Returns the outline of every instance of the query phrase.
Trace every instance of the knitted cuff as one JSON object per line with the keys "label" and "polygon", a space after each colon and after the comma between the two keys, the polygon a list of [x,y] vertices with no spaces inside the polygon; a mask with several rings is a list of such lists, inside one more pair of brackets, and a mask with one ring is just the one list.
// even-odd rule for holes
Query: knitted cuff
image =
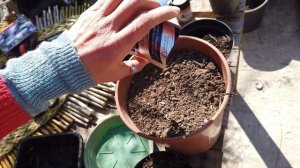
{"label": "knitted cuff", "polygon": [[96,84],[88,72],[85,68],[78,55],[75,48],[68,39],[67,32],[63,32],[58,38],[51,42],[43,42],[38,49],[29,52],[19,58],[8,61],[6,69],[0,71],[0,74],[5,81],[8,87],[14,96],[16,100],[22,107],[22,108],[32,116],[34,116],[48,108],[48,100],[55,98],[63,94],[70,93],[77,93]]}

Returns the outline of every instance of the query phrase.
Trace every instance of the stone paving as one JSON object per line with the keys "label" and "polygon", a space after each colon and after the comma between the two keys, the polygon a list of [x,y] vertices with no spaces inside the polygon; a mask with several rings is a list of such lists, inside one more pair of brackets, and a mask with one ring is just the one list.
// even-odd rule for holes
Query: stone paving
{"label": "stone paving", "polygon": [[[238,79],[238,95],[234,97],[229,115],[229,119],[228,126],[225,132],[223,151],[224,153],[222,167],[227,168],[262,168],[266,167],[275,168],[279,168],[300,167],[300,65],[300,0],[271,0],[267,7],[263,21],[259,28],[252,32],[243,35],[243,51],[240,60]],[[256,85],[260,85],[263,87],[260,91]]]}

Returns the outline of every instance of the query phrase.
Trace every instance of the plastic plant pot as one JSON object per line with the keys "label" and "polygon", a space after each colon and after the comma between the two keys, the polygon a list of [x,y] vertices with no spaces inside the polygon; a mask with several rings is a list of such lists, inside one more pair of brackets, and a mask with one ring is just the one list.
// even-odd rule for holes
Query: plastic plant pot
{"label": "plastic plant pot", "polygon": [[143,158],[153,152],[153,142],[145,139],[135,134],[126,127],[122,121],[119,116],[114,115],[106,119],[98,125],[88,138],[85,146],[84,157],[84,162],[85,168],[117,168],[132,167]]}
{"label": "plastic plant pot", "polygon": [[231,50],[234,45],[234,38],[233,33],[229,26],[224,23],[224,22],[212,19],[201,19],[192,22],[184,26],[181,30],[180,35],[183,35],[196,37],[201,38],[206,35],[209,34],[215,35],[218,36],[227,36],[229,39],[230,37],[230,44]]}
{"label": "plastic plant pot", "polygon": [[38,137],[32,137],[25,140],[20,144],[15,168],[65,168],[69,167],[76,168],[82,168],[82,151],[83,141],[81,136],[77,133],[66,133],[64,134],[60,134],[50,135]]}
{"label": "plastic plant pot", "polygon": [[201,39],[193,37],[187,36],[179,36],[173,49],[171,53],[177,53],[183,51],[195,51],[201,53],[210,57],[215,63],[222,73],[225,82],[226,92],[222,103],[219,108],[210,120],[203,126],[199,128],[187,135],[169,138],[162,138],[148,135],[142,132],[136,127],[129,114],[127,108],[127,102],[128,90],[130,86],[133,75],[122,79],[117,82],[116,93],[116,100],[117,108],[121,118],[124,122],[132,131],[141,136],[147,139],[152,140],[155,142],[161,143],[174,150],[186,154],[194,154],[204,152],[210,149],[215,143],[220,133],[222,121],[224,110],[229,100],[229,96],[232,91],[231,82],[231,76],[229,67],[227,61],[219,50],[209,43]]}
{"label": "plastic plant pot", "polygon": [[246,2],[246,6],[248,6],[251,1],[254,5],[255,6],[250,9],[246,10],[244,16],[244,27],[243,31],[244,33],[253,31],[254,30],[259,26],[262,21],[264,14],[268,1],[269,0],[247,0]]}
{"label": "plastic plant pot", "polygon": [[222,15],[224,14],[225,15],[231,14],[235,12],[240,3],[240,0],[209,0],[214,13]]}
{"label": "plastic plant pot", "polygon": [[173,152],[163,151],[159,151],[161,152],[155,152],[149,155],[140,161],[134,168],[143,168],[143,166],[147,161],[152,160],[153,165],[152,166],[156,168],[162,168],[164,165],[164,167],[175,168],[173,167],[180,168],[192,168],[182,157],[177,154]]}

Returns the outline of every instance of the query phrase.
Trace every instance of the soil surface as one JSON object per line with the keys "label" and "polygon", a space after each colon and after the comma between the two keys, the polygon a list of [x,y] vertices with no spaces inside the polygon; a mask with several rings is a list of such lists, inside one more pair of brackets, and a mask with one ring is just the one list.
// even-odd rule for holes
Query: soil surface
{"label": "soil surface", "polygon": [[140,164],[143,166],[141,167],[137,166],[136,168],[191,168],[188,164],[179,157],[177,155],[169,154],[165,154],[161,155],[154,155],[151,159],[150,157],[146,159],[144,163]]}
{"label": "soil surface", "polygon": [[202,39],[203,39],[214,45],[217,49],[218,48],[225,57],[226,58],[228,58],[231,51],[231,47],[230,42],[231,41],[230,37],[224,36],[218,36],[211,34],[209,34],[202,37]]}
{"label": "soil surface", "polygon": [[136,126],[143,132],[151,136],[164,137],[174,137],[188,134],[201,127],[210,120],[210,119],[215,113],[222,101],[225,91],[225,84],[221,73],[209,57],[193,52],[186,52],[172,56],[168,68],[162,70],[152,65],[148,65],[139,73],[133,78],[131,88],[129,89],[128,100],[128,108],[129,114]]}

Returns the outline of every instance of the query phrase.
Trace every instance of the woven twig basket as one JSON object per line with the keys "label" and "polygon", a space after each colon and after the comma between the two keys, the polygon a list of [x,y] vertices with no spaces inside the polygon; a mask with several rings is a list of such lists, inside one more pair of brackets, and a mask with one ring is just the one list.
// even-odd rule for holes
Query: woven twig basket
{"label": "woven twig basket", "polygon": [[61,22],[55,24],[51,26],[41,29],[38,33],[38,42],[41,42],[46,40],[61,33],[65,30],[70,28],[76,21],[78,19],[79,15],[75,15],[68,18]]}

